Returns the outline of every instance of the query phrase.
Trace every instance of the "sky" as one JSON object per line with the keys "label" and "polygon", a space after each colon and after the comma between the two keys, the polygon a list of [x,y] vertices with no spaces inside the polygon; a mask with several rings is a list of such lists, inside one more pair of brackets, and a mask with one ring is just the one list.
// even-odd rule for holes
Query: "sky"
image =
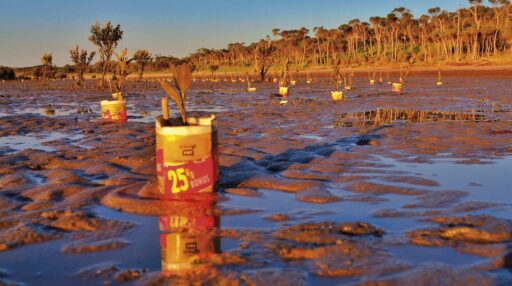
{"label": "sky", "polygon": [[124,34],[118,48],[127,48],[130,53],[138,49],[147,49],[153,54],[170,55],[178,57],[186,56],[200,48],[225,48],[228,43],[239,42],[249,44],[270,35],[273,28],[288,29],[320,27],[334,28],[355,18],[366,21],[372,16],[384,16],[397,7],[408,7],[415,16],[425,14],[429,8],[436,7],[451,11],[469,5],[467,0],[50,0],[0,0],[0,65],[17,67],[30,66],[39,64],[41,55],[46,52],[52,52],[55,64],[59,66],[70,63],[68,50],[77,44],[89,50],[96,50],[88,41],[90,26],[96,22],[110,21],[114,24],[120,24]]}

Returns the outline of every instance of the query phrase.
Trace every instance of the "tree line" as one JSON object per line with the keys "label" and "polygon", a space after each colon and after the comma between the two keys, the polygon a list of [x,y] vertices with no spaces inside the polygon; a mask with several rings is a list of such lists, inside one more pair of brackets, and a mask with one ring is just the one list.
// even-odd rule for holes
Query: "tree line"
{"label": "tree line", "polygon": [[429,9],[427,14],[415,17],[409,9],[403,7],[395,8],[386,17],[372,16],[368,22],[354,19],[336,28],[315,27],[311,30],[304,28],[288,30],[273,29],[271,36],[249,45],[242,43],[230,43],[223,49],[199,49],[188,57],[193,64],[206,70],[211,66],[254,66],[254,70],[259,70],[262,54],[271,51],[271,59],[275,65],[290,59],[291,65],[299,68],[329,66],[338,60],[349,65],[380,64],[406,62],[412,57],[421,62],[471,62],[510,53],[512,44],[511,15],[511,6],[509,0],[489,0],[489,6],[484,5],[483,0],[469,0],[469,8],[461,8],[452,13],[437,7]]}
{"label": "tree line", "polygon": [[[395,8],[388,15],[371,17],[368,22],[354,19],[335,28],[315,27],[311,30],[304,27],[290,30],[273,29],[271,35],[252,44],[230,43],[223,49],[213,49],[201,48],[184,59],[180,59],[170,56],[153,56],[146,50],[136,50],[128,64],[128,72],[138,73],[140,79],[145,71],[158,71],[167,70],[173,64],[179,61],[189,61],[198,71],[208,71],[213,73],[221,67],[256,72],[262,80],[271,67],[277,69],[283,66],[285,62],[296,69],[302,69],[310,67],[324,67],[341,64],[348,66],[419,62],[431,63],[438,62],[473,62],[497,56],[507,56],[512,50],[511,4],[509,0],[488,0],[487,6],[480,0],[469,0],[469,7],[450,12],[437,7],[429,9],[426,14],[415,17],[409,9],[402,7]],[[68,73],[76,73],[80,84],[85,72],[100,73],[102,83],[114,65],[112,57],[123,34],[120,27],[107,22],[102,26],[98,23],[91,26],[89,41],[97,47],[98,61],[92,64],[96,51],[90,53],[76,46],[69,51],[72,64],[57,68],[51,61],[51,54],[42,55],[41,65],[19,71],[32,71],[35,77],[63,77]]]}

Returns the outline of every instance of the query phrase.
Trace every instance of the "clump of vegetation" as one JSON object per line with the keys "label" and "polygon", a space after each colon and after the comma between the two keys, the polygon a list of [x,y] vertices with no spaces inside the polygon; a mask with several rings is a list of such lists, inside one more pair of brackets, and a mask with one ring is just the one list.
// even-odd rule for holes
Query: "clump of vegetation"
{"label": "clump of vegetation", "polygon": [[105,79],[110,69],[110,61],[115,49],[122,38],[123,32],[120,27],[120,25],[114,26],[108,21],[101,27],[98,21],[91,27],[89,41],[98,47],[99,52],[102,75],[100,82],[101,86],[105,87]]}
{"label": "clump of vegetation", "polygon": [[410,59],[407,64],[405,68],[404,67],[402,64],[400,67],[400,83],[405,83],[406,78],[407,78],[411,71],[413,66],[414,66],[415,62],[413,59]]}
{"label": "clump of vegetation", "polygon": [[124,96],[122,95],[122,91],[124,91],[126,84],[126,80],[127,76],[131,73],[128,68],[130,63],[133,59],[128,57],[128,53],[127,49],[123,49],[120,54],[114,52],[117,59],[116,66],[113,76],[114,86],[109,82],[110,88],[112,93],[117,93],[120,101],[124,100]]}
{"label": "clump of vegetation", "polygon": [[166,96],[162,98],[162,115],[163,119],[172,124],[180,124],[185,125],[187,124],[187,120],[186,101],[187,97],[186,93],[191,84],[192,80],[192,67],[187,63],[181,63],[183,64],[171,66],[171,71],[173,75],[174,88],[164,81],[160,81],[161,86],[167,94],[174,101],[180,112],[181,116],[181,122],[170,121],[168,101],[168,97]]}
{"label": "clump of vegetation", "polygon": [[15,70],[9,67],[0,66],[0,79],[3,80],[14,80],[16,77]]}
{"label": "clump of vegetation", "polygon": [[307,71],[306,78],[306,83],[308,84],[312,83],[312,79],[310,75],[310,73],[311,72]]}
{"label": "clump of vegetation", "polygon": [[442,85],[442,80],[441,67],[441,63],[439,63],[438,66],[437,84],[438,85]]}
{"label": "clump of vegetation", "polygon": [[138,76],[139,80],[142,80],[143,76],[146,66],[152,62],[152,55],[146,50],[136,50],[133,56],[133,60],[137,63],[138,69]]}
{"label": "clump of vegetation", "polygon": [[75,69],[77,74],[77,85],[78,87],[82,87],[84,83],[85,77],[84,79],[84,74],[85,72],[89,66],[95,55],[95,52],[93,51],[89,54],[87,50],[82,49],[81,50],[77,44],[75,48],[70,50],[70,56],[72,61],[75,65]]}

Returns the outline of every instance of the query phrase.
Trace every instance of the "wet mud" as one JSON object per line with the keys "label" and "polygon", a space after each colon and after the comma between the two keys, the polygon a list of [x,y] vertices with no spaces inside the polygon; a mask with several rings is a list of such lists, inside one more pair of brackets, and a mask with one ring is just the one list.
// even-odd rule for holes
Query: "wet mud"
{"label": "wet mud", "polygon": [[423,74],[411,76],[403,94],[394,94],[388,85],[368,86],[366,78],[356,78],[355,86],[340,103],[329,101],[329,78],[318,78],[310,85],[300,80],[290,91],[290,100],[286,106],[270,95],[276,91],[275,83],[256,83],[257,92],[243,92],[243,83],[221,82],[195,82],[191,87],[189,108],[197,115],[216,114],[218,118],[220,176],[218,193],[200,195],[184,200],[161,200],[156,182],[154,117],[158,115],[161,92],[156,82],[131,82],[127,98],[128,124],[101,123],[99,101],[109,97],[108,91],[94,89],[92,81],[82,90],[71,89],[72,81],[57,81],[44,90],[34,82],[4,82],[0,87],[0,284],[27,283],[33,285],[187,285],[192,284],[277,285],[509,285],[512,281],[512,208],[509,189],[512,164],[512,100],[506,93],[509,74],[497,73],[493,76],[459,72],[445,76],[443,87],[435,86],[435,79]]}

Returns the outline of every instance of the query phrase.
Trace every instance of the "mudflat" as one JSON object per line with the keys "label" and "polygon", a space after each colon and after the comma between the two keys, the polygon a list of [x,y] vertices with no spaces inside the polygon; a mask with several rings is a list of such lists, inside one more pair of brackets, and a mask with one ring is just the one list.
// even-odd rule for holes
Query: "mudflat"
{"label": "mudflat", "polygon": [[[290,87],[288,104],[282,105],[273,95],[278,88],[276,83],[255,83],[256,92],[246,92],[244,83],[196,81],[189,91],[189,111],[199,115],[216,114],[218,121],[220,176],[220,191],[214,195],[202,195],[191,201],[160,201],[156,187],[154,119],[160,112],[160,102],[163,92],[156,81],[129,81],[127,94],[128,124],[101,123],[99,101],[110,98],[109,91],[95,89],[93,81],[87,81],[84,89],[72,89],[73,81],[56,81],[44,89],[35,81],[0,83],[0,284],[90,285],[103,283],[129,285],[207,284],[294,285],[317,283],[327,285],[345,283],[359,285],[512,285],[512,211],[510,187],[512,183],[512,97],[509,90],[512,70],[477,68],[445,71],[442,86],[436,86],[436,71],[412,72],[400,95],[393,92],[387,83],[370,86],[364,74],[356,75],[354,89],[345,92],[345,100],[333,102],[330,98],[331,83],[329,78],[313,73],[313,82],[307,85],[305,78],[298,78],[296,86]],[[195,261],[183,260],[181,242],[191,240],[197,241]]]}

